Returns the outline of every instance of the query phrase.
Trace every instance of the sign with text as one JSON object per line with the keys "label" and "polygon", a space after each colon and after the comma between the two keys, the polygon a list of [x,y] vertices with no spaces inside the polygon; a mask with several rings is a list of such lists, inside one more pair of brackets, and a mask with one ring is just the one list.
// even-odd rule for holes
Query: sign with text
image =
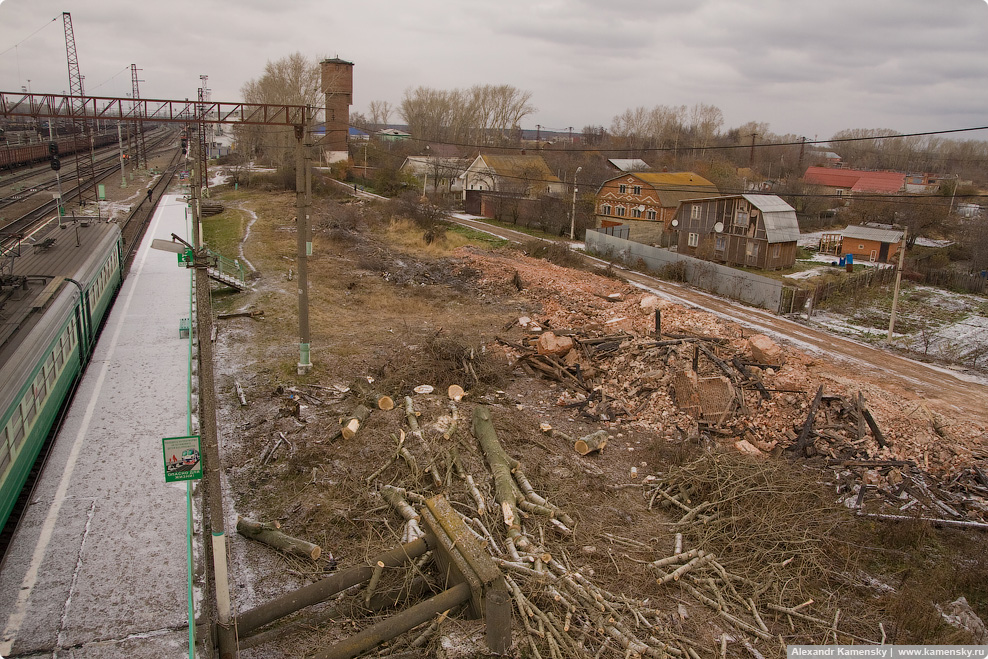
{"label": "sign with text", "polygon": [[162,440],[166,482],[173,482],[202,479],[200,436],[189,436],[165,438]]}

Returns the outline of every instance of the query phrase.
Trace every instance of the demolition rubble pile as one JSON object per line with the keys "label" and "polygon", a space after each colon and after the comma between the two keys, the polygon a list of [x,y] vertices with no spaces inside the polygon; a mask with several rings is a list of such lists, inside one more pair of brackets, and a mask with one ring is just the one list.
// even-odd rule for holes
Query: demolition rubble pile
{"label": "demolition rubble pile", "polygon": [[951,509],[950,518],[984,520],[988,496],[984,468],[988,455],[984,420],[949,420],[922,401],[906,401],[877,377],[870,378],[844,372],[841,367],[807,355],[703,311],[675,304],[603,277],[585,276],[576,280],[564,270],[547,264],[519,272],[517,262],[485,264],[490,282],[524,282],[524,294],[542,305],[541,315],[521,318],[499,341],[519,369],[558,381],[565,389],[557,404],[614,429],[626,427],[652,431],[669,440],[708,439],[752,455],[783,455],[835,467],[844,481],[856,480],[855,493],[863,488],[888,492],[899,507],[915,499],[899,485],[905,480],[935,478],[944,488],[914,511],[938,518]]}

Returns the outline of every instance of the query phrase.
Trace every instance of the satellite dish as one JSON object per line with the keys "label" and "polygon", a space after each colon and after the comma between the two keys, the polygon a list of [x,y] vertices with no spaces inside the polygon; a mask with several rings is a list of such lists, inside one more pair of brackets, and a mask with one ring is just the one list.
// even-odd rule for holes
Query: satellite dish
{"label": "satellite dish", "polygon": [[637,210],[641,211],[645,211],[646,207],[644,204],[638,206]]}
{"label": "satellite dish", "polygon": [[678,227],[679,223],[679,221],[675,219],[671,221],[671,225],[673,228]]}
{"label": "satellite dish", "polygon": [[724,226],[723,222],[716,222],[713,227],[714,231],[718,233],[723,232],[724,228]]}

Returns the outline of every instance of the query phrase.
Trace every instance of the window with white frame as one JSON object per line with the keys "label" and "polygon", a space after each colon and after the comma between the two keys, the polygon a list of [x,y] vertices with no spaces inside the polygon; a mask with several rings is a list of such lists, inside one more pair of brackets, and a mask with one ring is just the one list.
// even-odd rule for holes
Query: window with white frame
{"label": "window with white frame", "polygon": [[636,207],[632,209],[632,217],[635,218],[641,218],[642,216],[642,211]]}
{"label": "window with white frame", "polygon": [[607,204],[602,204],[601,207],[600,214],[603,215],[611,215],[612,208],[611,205]]}
{"label": "window with white frame", "polygon": [[691,207],[691,216],[690,214],[691,219],[698,219],[700,216],[700,204],[692,204]]}
{"label": "window with white frame", "polygon": [[717,236],[715,242],[715,247],[716,251],[721,252],[726,251],[727,241],[726,237],[722,236]]}
{"label": "window with white frame", "polygon": [[619,187],[619,194],[623,194],[627,193],[627,188],[628,186],[624,184],[620,184]]}
{"label": "window with white frame", "polygon": [[625,216],[626,212],[626,208],[623,206],[617,206],[616,209],[616,215],[619,216]]}
{"label": "window with white frame", "polygon": [[774,260],[780,257],[781,251],[781,244],[777,243],[772,245],[771,256]]}
{"label": "window with white frame", "polygon": [[637,186],[633,186],[633,194],[636,195],[641,195],[642,189],[643,188],[639,185],[635,185]]}
{"label": "window with white frame", "polygon": [[657,218],[657,213],[654,209],[650,209],[646,211],[646,219],[651,220],[656,220]]}
{"label": "window with white frame", "polygon": [[699,233],[688,233],[688,246],[693,247],[698,247]]}

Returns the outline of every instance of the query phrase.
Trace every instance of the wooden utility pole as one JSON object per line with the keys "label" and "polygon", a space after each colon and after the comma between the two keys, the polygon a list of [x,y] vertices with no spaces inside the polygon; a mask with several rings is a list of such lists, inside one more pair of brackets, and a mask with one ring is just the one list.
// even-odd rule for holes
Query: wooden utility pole
{"label": "wooden utility pole", "polygon": [[896,316],[897,304],[904,261],[904,255],[906,250],[907,232],[907,227],[904,227],[899,252],[899,260],[897,269],[892,302],[890,321],[887,339],[890,343],[892,340]]}
{"label": "wooden utility pole", "polygon": [[299,319],[300,357],[297,366],[297,373],[302,376],[311,370],[308,287],[307,256],[311,251],[311,243],[309,239],[308,205],[306,192],[307,162],[305,144],[308,127],[309,109],[306,105],[300,124],[295,126],[296,146],[296,202],[297,256],[299,308]]}
{"label": "wooden utility pole", "polygon": [[[195,143],[195,174],[191,191],[193,233],[198,359],[200,390],[199,404],[200,438],[203,451],[203,478],[204,496],[212,542],[206,549],[211,553],[217,615],[217,641],[221,659],[227,659],[237,656],[235,630],[232,620],[232,611],[229,587],[226,540],[224,523],[220,455],[218,445],[212,346],[212,316],[208,253],[201,240],[200,213],[200,200],[203,174],[198,152],[202,143],[197,139]],[[198,127],[201,131],[204,125],[199,121]]]}
{"label": "wooden utility pole", "polygon": [[749,166],[748,164],[749,169],[753,169],[754,158],[755,150],[754,152],[755,146],[755,141],[758,133],[751,133],[751,143],[749,157]]}

